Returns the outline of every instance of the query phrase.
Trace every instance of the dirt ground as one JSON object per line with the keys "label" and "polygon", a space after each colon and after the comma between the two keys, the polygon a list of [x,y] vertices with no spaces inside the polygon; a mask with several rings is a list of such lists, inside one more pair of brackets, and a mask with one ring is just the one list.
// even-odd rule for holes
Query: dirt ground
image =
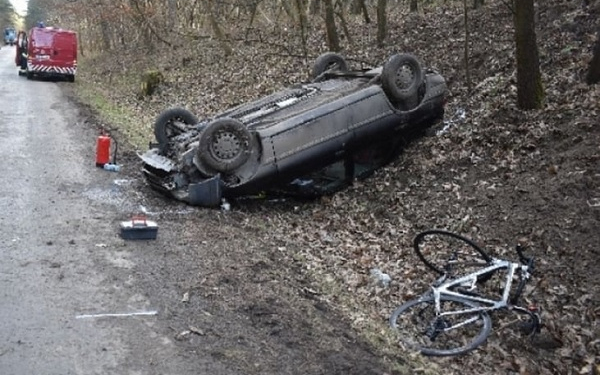
{"label": "dirt ground", "polygon": [[[428,9],[421,15],[391,13],[389,48],[375,49],[369,41],[374,34],[374,25],[356,25],[355,46],[343,51],[352,63],[371,61],[380,62],[394,50],[414,52],[427,64],[436,67],[447,78],[452,95],[446,109],[446,125],[410,143],[397,160],[370,177],[335,195],[308,202],[288,200],[237,200],[229,211],[188,207],[160,196],[144,184],[134,146],[124,146],[122,177],[132,181],[128,188],[132,201],[144,207],[161,226],[157,244],[133,243],[126,245],[138,262],[134,270],[141,290],[159,311],[160,330],[174,338],[184,356],[208,356],[243,374],[399,374],[403,373],[490,374],[584,374],[597,373],[600,356],[600,296],[598,274],[600,227],[600,85],[588,86],[582,81],[594,40],[594,26],[599,13],[599,4],[588,6],[557,0],[538,4],[538,37],[546,97],[544,109],[526,112],[516,109],[515,73],[510,12],[502,2],[492,1],[472,17],[472,60],[474,89],[468,94],[463,78],[461,10],[450,6]],[[494,255],[513,258],[516,241],[526,242],[538,265],[533,282],[526,289],[525,302],[539,304],[546,325],[539,339],[514,341],[497,333],[475,352],[459,358],[430,359],[404,351],[386,325],[391,311],[405,300],[421,293],[432,278],[411,251],[411,240],[421,229],[445,228],[475,239]],[[218,47],[205,42],[202,60],[192,68],[167,68],[167,62],[154,64],[165,69],[167,81],[154,98],[134,99],[135,87],[118,84],[120,68],[97,59],[84,65],[78,86],[94,84],[97,91],[139,116],[138,134],[82,103],[81,112],[90,125],[112,127],[116,137],[151,135],[151,121],[158,112],[173,105],[187,106],[201,117],[292,82],[302,81],[309,66],[303,58],[287,55],[264,45],[238,46],[239,55],[228,57],[219,75],[210,69],[223,57]],[[393,279],[389,288],[376,286],[369,274],[377,267]],[[279,29],[265,34],[276,40],[288,37]],[[316,41],[310,50],[316,57],[323,48]],[[314,41],[322,36],[315,30]]]}

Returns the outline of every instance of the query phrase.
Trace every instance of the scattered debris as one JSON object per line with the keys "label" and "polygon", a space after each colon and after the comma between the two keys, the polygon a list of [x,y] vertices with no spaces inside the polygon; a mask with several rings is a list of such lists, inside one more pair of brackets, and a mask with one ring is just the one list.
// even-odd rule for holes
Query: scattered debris
{"label": "scattered debris", "polygon": [[230,211],[231,207],[229,201],[228,203],[226,199],[222,199],[221,202],[222,202],[220,208],[224,211]]}
{"label": "scattered debris", "polygon": [[140,311],[142,312],[122,313],[110,313],[90,314],[78,315],[74,318],[79,319],[101,318],[108,317],[122,317],[145,316],[153,316],[158,314],[158,312],[156,311]]}
{"label": "scattered debris", "polygon": [[379,268],[375,268],[370,271],[371,275],[374,279],[376,281],[377,285],[384,288],[388,288],[391,281],[391,277],[387,274],[382,272]]}
{"label": "scattered debris", "polygon": [[206,333],[203,331],[193,326],[190,326],[189,329],[191,332],[201,336],[204,336]]}
{"label": "scattered debris", "polygon": [[185,302],[183,303],[189,302],[190,297],[189,292],[185,292],[183,295],[181,302]]}
{"label": "scattered debris", "polygon": [[121,167],[121,166],[117,164],[107,163],[103,165],[103,169],[107,171],[118,172],[120,171]]}

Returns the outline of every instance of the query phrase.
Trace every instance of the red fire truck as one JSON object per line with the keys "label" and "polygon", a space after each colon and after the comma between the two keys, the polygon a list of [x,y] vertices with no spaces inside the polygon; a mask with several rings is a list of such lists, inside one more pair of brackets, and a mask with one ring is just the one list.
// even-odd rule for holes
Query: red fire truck
{"label": "red fire truck", "polygon": [[53,27],[34,27],[27,33],[23,32],[19,32],[17,40],[17,45],[15,62],[20,68],[19,75],[26,75],[28,79],[38,76],[47,76],[62,77],[72,82],[74,81],[77,68],[77,37],[76,32]]}

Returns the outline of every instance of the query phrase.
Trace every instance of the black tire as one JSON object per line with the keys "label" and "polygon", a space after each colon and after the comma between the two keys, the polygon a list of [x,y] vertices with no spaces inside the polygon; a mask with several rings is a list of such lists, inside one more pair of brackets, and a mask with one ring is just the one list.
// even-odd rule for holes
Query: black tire
{"label": "black tire", "polygon": [[251,134],[244,124],[237,120],[232,118],[220,118],[212,122],[205,127],[200,134],[198,151],[197,156],[204,164],[218,172],[228,173],[232,172],[243,165],[249,158],[252,151],[252,145]]}
{"label": "black tire", "polygon": [[157,141],[160,153],[164,154],[168,151],[168,147],[170,139],[184,132],[184,130],[177,126],[177,122],[183,123],[185,125],[193,125],[198,123],[198,118],[189,111],[185,109],[176,107],[177,108],[171,108],[162,112],[157,118],[154,125],[154,134]]}
{"label": "black tire", "polygon": [[[413,246],[416,253],[420,260],[431,270],[440,275],[446,274],[450,277],[457,276],[462,276],[491,264],[492,258],[471,240],[457,234],[447,231],[434,229],[419,233],[413,240]],[[488,275],[480,276],[478,281],[483,282],[490,278],[492,274]]]}
{"label": "black tire", "polygon": [[321,54],[316,60],[313,67],[311,78],[314,79],[326,71],[332,69],[344,72],[344,71],[348,71],[348,66],[346,61],[343,56],[334,52],[326,52],[328,53]]}
{"label": "black tire", "polygon": [[72,83],[75,82],[75,76],[71,74],[72,75],[67,75],[67,81]]}
{"label": "black tire", "polygon": [[381,76],[383,89],[389,97],[392,102],[399,103],[403,103],[407,109],[411,109],[418,104],[419,88],[423,85],[424,77],[423,69],[415,56],[408,54],[395,54],[389,58],[383,67]]}
{"label": "black tire", "polygon": [[[410,301],[397,308],[390,317],[390,326],[397,332],[400,339],[410,349],[419,351],[422,355],[435,356],[449,356],[465,354],[485,342],[491,331],[491,319],[487,313],[483,311],[437,317],[435,313],[435,298],[431,295],[420,299]],[[479,307],[476,303],[456,297],[442,296],[440,300],[442,312],[465,310]],[[473,320],[459,327],[451,328],[469,320]]]}
{"label": "black tire", "polygon": [[26,76],[28,80],[34,79],[33,78],[33,72],[29,71],[26,71]]}

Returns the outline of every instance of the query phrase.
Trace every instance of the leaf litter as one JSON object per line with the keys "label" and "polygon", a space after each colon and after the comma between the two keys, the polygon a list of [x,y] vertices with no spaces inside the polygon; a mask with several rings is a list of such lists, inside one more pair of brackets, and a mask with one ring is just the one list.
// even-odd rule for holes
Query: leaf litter
{"label": "leaf litter", "polygon": [[[375,26],[351,19],[354,45],[345,45],[342,53],[353,63],[378,65],[394,52],[413,52],[428,65],[437,68],[448,81],[450,92],[444,127],[406,146],[399,158],[370,177],[337,194],[309,202],[254,200],[233,202],[227,215],[203,209],[192,215],[162,214],[161,220],[173,223],[170,238],[177,251],[166,250],[161,265],[147,264],[156,273],[144,281],[148,288],[175,295],[186,306],[170,317],[181,327],[179,340],[193,334],[223,349],[236,340],[246,340],[250,347],[263,340],[263,363],[250,366],[248,354],[222,349],[213,351],[214,357],[225,358],[251,373],[294,373],[294,364],[310,358],[316,362],[306,373],[441,373],[450,374],[597,374],[600,350],[598,261],[600,180],[600,87],[583,84],[600,7],[597,1],[586,7],[576,2],[552,0],[538,3],[537,37],[546,96],[544,109],[526,112],[517,109],[512,14],[503,1],[491,1],[471,15],[471,64],[474,89],[469,93],[464,82],[462,9],[456,4],[439,5],[411,15],[401,9],[390,9],[388,22],[390,35],[385,48],[374,47]],[[538,262],[536,273],[523,298],[540,306],[546,325],[540,338],[513,339],[495,331],[485,344],[467,356],[455,358],[421,358],[407,351],[390,333],[386,322],[395,306],[422,293],[433,278],[412,252],[411,240],[421,229],[442,228],[473,238],[495,256],[515,259],[514,245],[524,237]],[[309,58],[295,55],[280,46],[301,52],[300,39],[276,27],[253,30],[249,38],[258,42],[233,41],[235,55],[225,56],[215,41],[207,40],[150,60],[134,59],[129,71],[157,66],[165,71],[166,82],[152,98],[137,100],[134,87],[113,85],[92,70],[81,73],[86,81],[94,81],[109,98],[130,108],[147,128],[159,112],[173,105],[185,106],[201,118],[296,82],[305,81],[315,57],[326,50],[322,29],[311,29],[307,47]],[[333,316],[359,333],[351,339],[371,348],[357,355],[368,364],[359,368],[346,344],[339,344],[340,329],[318,314]],[[253,325],[247,333],[227,334],[225,322],[217,335],[208,335],[216,312],[223,318],[244,317]],[[298,352],[287,367],[275,360],[284,349],[272,337]],[[93,69],[118,72],[120,68],[103,59]],[[336,338],[315,339],[314,332],[329,329]],[[582,32],[574,33],[564,26],[576,17]],[[336,357],[325,349],[334,342],[341,357]],[[373,277],[372,269],[386,275],[385,282]],[[163,198],[152,196],[146,199],[157,205]],[[195,64],[172,64],[190,58]],[[152,194],[139,180],[137,188]],[[163,201],[168,209],[177,203]],[[494,320],[494,328],[503,324]]]}

